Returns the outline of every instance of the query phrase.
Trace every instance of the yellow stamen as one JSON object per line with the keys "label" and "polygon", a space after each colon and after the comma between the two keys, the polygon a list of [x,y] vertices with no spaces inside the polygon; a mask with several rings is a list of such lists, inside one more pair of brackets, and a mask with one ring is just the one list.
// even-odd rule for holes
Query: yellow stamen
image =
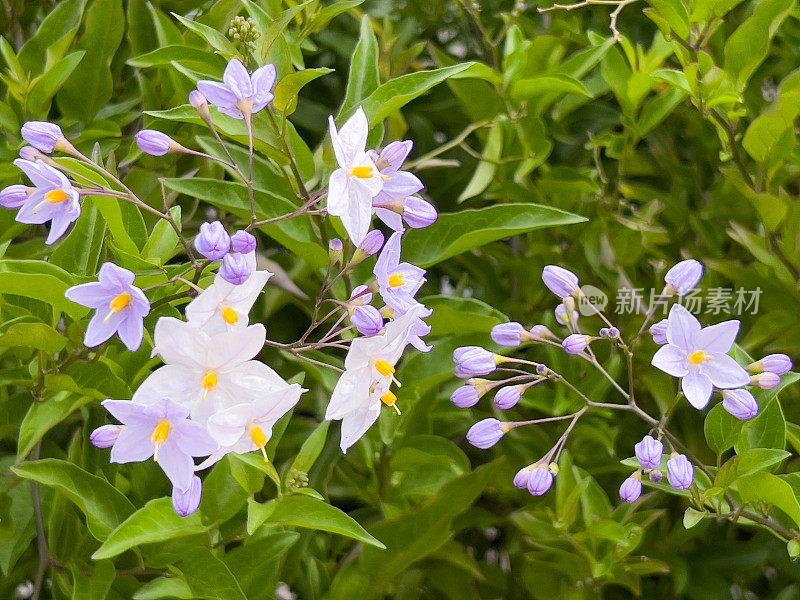
{"label": "yellow stamen", "polygon": [[397,400],[397,396],[391,391],[387,391],[387,393],[381,397],[381,401],[388,406],[393,407],[399,416],[401,413],[400,409],[396,405]]}
{"label": "yellow stamen", "polygon": [[216,372],[212,370],[208,370],[205,374],[202,382],[204,390],[205,390],[203,395],[202,400],[206,400],[208,394],[216,388],[218,384],[218,376]]}
{"label": "yellow stamen", "polygon": [[170,421],[166,419],[161,419],[152,434],[152,439],[155,445],[154,457],[154,461],[158,463],[159,448],[167,439],[172,427]]}
{"label": "yellow stamen", "polygon": [[373,168],[369,166],[357,166],[352,169],[351,174],[358,178],[366,179],[371,177],[372,175]]}
{"label": "yellow stamen", "polygon": [[406,283],[404,275],[400,274],[394,274],[389,277],[389,285],[393,288],[402,286]]}
{"label": "yellow stamen", "polygon": [[691,363],[697,365],[702,364],[713,357],[708,354],[702,350],[700,350],[693,353],[689,356],[687,360]]}
{"label": "yellow stamen", "polygon": [[230,325],[236,325],[239,319],[238,313],[230,307],[226,307],[222,312],[223,319]]}
{"label": "yellow stamen", "polygon": [[52,204],[56,204],[64,201],[68,196],[67,192],[61,189],[57,189],[49,191],[45,195],[46,200]]}
{"label": "yellow stamen", "polygon": [[390,364],[386,361],[382,359],[380,359],[375,362],[375,367],[378,372],[383,376],[388,378],[392,381],[397,384],[398,387],[402,387],[401,383],[393,376],[396,371],[395,367]]}
{"label": "yellow stamen", "polygon": [[130,304],[131,300],[131,296],[128,292],[124,292],[116,297],[109,303],[110,309],[108,314],[104,320],[107,323],[111,318],[115,314],[120,312]]}
{"label": "yellow stamen", "polygon": [[262,452],[265,462],[268,462],[268,458],[265,449],[268,439],[265,433],[259,426],[251,424],[250,429],[250,435],[253,442]]}

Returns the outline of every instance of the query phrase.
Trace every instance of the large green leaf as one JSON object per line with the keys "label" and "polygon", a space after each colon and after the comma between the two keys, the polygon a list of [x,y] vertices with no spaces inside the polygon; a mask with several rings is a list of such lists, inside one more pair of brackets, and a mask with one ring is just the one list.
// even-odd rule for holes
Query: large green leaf
{"label": "large green leaf", "polygon": [[743,501],[747,503],[758,502],[765,502],[781,509],[798,525],[800,525],[800,505],[791,485],[779,477],[768,472],[757,472],[742,478],[738,479],[738,488]]}
{"label": "large green leaf", "polygon": [[360,26],[360,34],[351,59],[350,68],[344,102],[340,110],[340,114],[350,114],[360,102],[376,90],[380,84],[379,63],[379,50],[370,15],[365,14],[362,18]]}
{"label": "large green leaf", "polygon": [[225,563],[212,554],[210,550],[204,547],[197,547],[183,553],[183,559],[179,567],[186,578],[186,583],[193,594],[192,598],[213,598],[217,600],[248,600],[237,580]]}
{"label": "large green leaf", "polygon": [[93,400],[90,396],[61,395],[55,395],[44,401],[32,403],[20,426],[17,455],[19,459],[24,459],[31,451],[37,442],[41,440],[44,434],[65,419],[76,410]]}
{"label": "large green leaf", "polygon": [[79,319],[88,313],[90,309],[67,300],[64,294],[68,288],[72,286],[74,282],[72,277],[67,271],[43,261],[29,260],[15,260],[5,259],[0,262],[0,293],[5,294],[22,296],[42,301],[52,306],[56,311],[63,312],[75,319]]}
{"label": "large green leaf", "polygon": [[51,327],[43,323],[17,323],[9,327],[0,337],[0,347],[25,347],[37,349],[51,356],[63,349],[67,343],[67,339]]}

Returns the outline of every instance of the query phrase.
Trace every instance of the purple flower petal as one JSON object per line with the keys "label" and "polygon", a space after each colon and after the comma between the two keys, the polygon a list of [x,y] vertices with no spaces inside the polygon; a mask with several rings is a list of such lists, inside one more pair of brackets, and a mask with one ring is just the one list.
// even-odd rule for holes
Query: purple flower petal
{"label": "purple flower petal", "polygon": [[740,324],[739,320],[731,320],[703,328],[699,333],[696,339],[697,348],[704,350],[710,355],[726,354],[730,351],[739,332]]}
{"label": "purple flower petal", "polygon": [[117,440],[111,450],[110,457],[110,462],[119,463],[140,462],[149,459],[154,453],[155,446],[151,438],[155,427],[145,426],[147,427],[126,425],[120,432]]}
{"label": "purple flower petal", "polygon": [[223,75],[223,82],[236,96],[240,100],[252,98],[253,94],[253,87],[250,74],[242,62],[237,59],[233,59],[228,64]]}
{"label": "purple flower petal", "polygon": [[213,453],[218,448],[218,444],[212,439],[205,427],[200,424],[187,420],[175,425],[174,431],[175,441],[181,451],[186,454],[192,456],[207,456]]}
{"label": "purple flower petal", "polygon": [[188,488],[194,475],[194,462],[190,456],[181,451],[173,437],[172,433],[161,446],[159,450],[158,463],[159,465],[175,487],[182,489]]}
{"label": "purple flower petal", "polygon": [[135,278],[135,274],[131,271],[123,268],[113,263],[107,262],[102,265],[98,277],[99,282],[107,289],[117,292],[117,294],[127,291],[127,287],[133,285]]}
{"label": "purple flower petal", "polygon": [[733,358],[725,354],[714,356],[714,357],[703,364],[701,368],[703,372],[710,380],[715,387],[728,389],[740,387],[746,385],[750,382],[750,376],[743,367],[738,364]]}
{"label": "purple flower petal", "polygon": [[153,418],[146,413],[146,405],[128,400],[105,400],[101,404],[110,414],[124,425],[134,427],[156,427]]}
{"label": "purple flower petal", "polygon": [[403,220],[401,215],[393,211],[384,208],[376,207],[375,209],[375,213],[377,217],[393,230],[401,232],[404,230]]}
{"label": "purple flower petal", "polygon": [[695,350],[695,340],[701,329],[699,321],[684,307],[676,304],[671,309],[669,315],[666,335],[668,342],[690,352]]}
{"label": "purple flower petal", "polygon": [[65,297],[75,303],[94,309],[103,309],[108,310],[110,302],[115,296],[114,292],[110,292],[98,282],[92,282],[71,287],[65,293]]}
{"label": "purple flower petal", "polygon": [[120,339],[129,350],[133,352],[137,351],[141,345],[143,338],[144,330],[143,323],[143,319],[132,312],[129,307],[122,311],[125,315],[119,326],[118,331]]}
{"label": "purple flower petal", "polygon": [[87,328],[84,340],[84,345],[90,348],[96,347],[110,339],[117,331],[124,318],[123,312],[114,313],[107,315],[105,310],[99,309],[92,318]]}
{"label": "purple flower petal", "polygon": [[253,92],[253,99],[255,104],[266,103],[270,102],[274,97],[271,92],[277,77],[277,71],[275,65],[269,64],[255,70],[251,77]]}
{"label": "purple flower petal", "polygon": [[675,377],[682,377],[688,374],[689,370],[689,366],[687,360],[687,353],[682,349],[676,346],[670,344],[661,347],[654,355],[652,361],[652,365],[661,370]]}
{"label": "purple flower petal", "polygon": [[[234,93],[227,87],[221,83],[212,81],[202,80],[197,83],[198,90],[207,98],[208,102],[218,107],[221,112],[223,108],[231,109],[235,109],[238,99]],[[241,118],[241,113],[240,112],[238,118]],[[236,108],[237,113],[239,112]]]}
{"label": "purple flower petal", "polygon": [[690,404],[699,410],[703,409],[708,403],[711,397],[713,390],[713,386],[711,380],[708,376],[698,371],[691,372],[682,379],[682,388],[683,392]]}

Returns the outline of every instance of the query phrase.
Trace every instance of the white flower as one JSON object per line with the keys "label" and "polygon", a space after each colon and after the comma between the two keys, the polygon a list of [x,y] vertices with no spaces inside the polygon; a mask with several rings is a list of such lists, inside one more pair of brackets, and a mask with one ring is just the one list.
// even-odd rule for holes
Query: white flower
{"label": "white flower", "polygon": [[[244,326],[248,324],[248,314],[267,282],[274,274],[270,272],[253,270],[251,275],[243,284],[235,285],[226,281],[218,274],[212,284],[196,298],[186,306],[186,318],[191,325],[202,329],[205,333],[212,335],[230,330],[233,327]],[[255,268],[255,251],[244,256]]]}
{"label": "white flower", "polygon": [[401,317],[387,325],[382,333],[373,336],[358,338],[353,341],[345,361],[345,370],[336,385],[325,416],[326,420],[342,420],[341,448],[344,453],[365,433],[378,417],[382,403],[395,407],[397,397],[388,389],[393,381],[400,385],[394,377],[395,366],[412,337],[421,312],[426,310],[422,305],[412,308]]}
{"label": "white flower", "polygon": [[366,145],[369,128],[368,119],[360,106],[355,114],[337,131],[333,117],[329,117],[330,134],[335,155],[340,168],[336,169],[330,176],[327,204],[328,214],[339,216],[353,243],[357,246],[362,242],[370,227],[373,212],[372,199],[382,190],[384,178],[366,151]]}

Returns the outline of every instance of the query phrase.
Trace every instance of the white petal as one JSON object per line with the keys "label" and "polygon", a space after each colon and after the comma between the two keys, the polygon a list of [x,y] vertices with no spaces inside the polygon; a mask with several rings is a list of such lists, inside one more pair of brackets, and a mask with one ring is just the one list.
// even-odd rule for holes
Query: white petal
{"label": "white petal", "polygon": [[228,370],[254,358],[262,350],[266,337],[266,331],[263,325],[256,324],[243,328],[236,328],[228,332],[216,335],[210,338],[206,349],[207,355],[206,362],[209,369]]}
{"label": "white petal", "polygon": [[721,354],[713,357],[701,366],[701,372],[708,376],[713,385],[719,388],[728,389],[740,387],[746,385],[750,382],[750,376],[745,369],[738,364],[733,358],[725,354]]}
{"label": "white petal", "polygon": [[176,364],[162,366],[154,371],[139,387],[133,395],[133,401],[144,404],[154,404],[165,398],[169,398],[190,410],[201,397],[203,392],[201,383],[202,373],[198,370],[181,365]]}
{"label": "white petal", "polygon": [[340,447],[343,453],[364,435],[377,419],[380,413],[381,406],[380,402],[378,403],[349,413],[343,417],[342,422]]}
{"label": "white petal", "polygon": [[337,169],[331,175],[329,182],[329,188],[327,198],[327,211],[332,215],[337,216],[341,216],[347,212],[349,195],[348,184],[348,179],[344,169]]}
{"label": "white petal", "polygon": [[675,377],[682,377],[688,374],[689,370],[689,365],[687,361],[687,353],[683,349],[673,345],[669,344],[660,348],[653,357],[652,361],[652,365],[661,370]]}
{"label": "white petal", "polygon": [[699,410],[704,408],[708,403],[711,397],[713,390],[713,386],[711,380],[705,375],[698,371],[691,372],[682,379],[682,388],[683,392],[690,404]]}
{"label": "white petal", "polygon": [[209,337],[187,323],[171,317],[162,317],[157,321],[154,334],[155,347],[153,352],[161,355],[162,359],[169,364],[179,364],[198,369],[205,369],[205,356],[209,341]]}
{"label": "white petal", "polygon": [[335,387],[326,411],[325,420],[331,420],[340,419],[356,407],[366,405],[368,401],[371,371],[367,365],[358,369],[346,370],[341,376]]}

